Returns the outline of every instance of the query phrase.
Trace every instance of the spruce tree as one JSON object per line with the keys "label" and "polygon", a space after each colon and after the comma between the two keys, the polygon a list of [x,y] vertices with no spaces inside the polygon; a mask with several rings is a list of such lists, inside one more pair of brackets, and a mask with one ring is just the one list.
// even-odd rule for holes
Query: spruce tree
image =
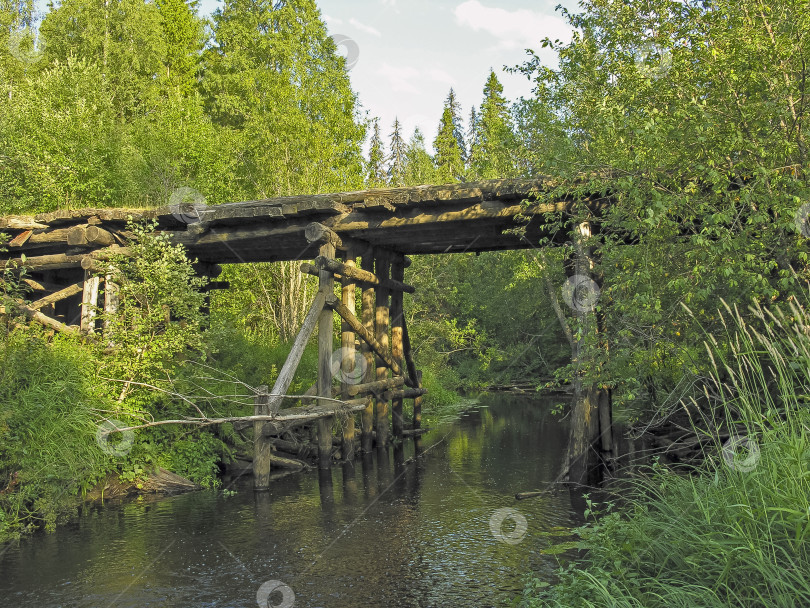
{"label": "spruce tree", "polygon": [[367,165],[367,176],[366,180],[367,186],[373,188],[386,186],[386,176],[384,146],[381,136],[379,124],[379,119],[375,118],[373,122],[373,134],[370,142],[369,157]]}
{"label": "spruce tree", "polygon": [[449,98],[445,105],[437,135],[433,143],[435,149],[436,179],[441,183],[450,183],[459,181],[463,178],[464,172],[463,152],[456,137],[451,102]]}
{"label": "spruce tree", "polygon": [[464,132],[461,114],[461,105],[457,98],[455,91],[451,88],[447,98],[445,104],[451,111],[453,127],[453,135],[457,142],[461,155],[462,161],[466,163],[467,155],[467,149],[465,143]]}
{"label": "spruce tree", "polygon": [[388,169],[387,174],[390,185],[397,187],[403,186],[405,178],[406,144],[402,136],[401,129],[401,124],[396,117],[393,126],[393,130],[390,136],[390,149]]}
{"label": "spruce tree", "polygon": [[436,181],[436,173],[434,162],[426,148],[424,136],[419,128],[417,127],[408,143],[405,154],[405,169],[404,182],[406,186],[414,186],[434,183]]}
{"label": "spruce tree", "polygon": [[469,170],[475,162],[475,155],[478,145],[478,136],[480,117],[474,105],[471,109],[466,139],[466,143],[468,154],[466,161],[466,164]]}
{"label": "spruce tree", "polygon": [[198,0],[157,0],[166,44],[165,70],[163,76],[167,88],[175,91],[184,97],[192,93],[196,85],[204,39],[204,21],[197,16]]}
{"label": "spruce tree", "polygon": [[503,88],[494,71],[491,71],[484,88],[484,98],[480,108],[480,115],[474,139],[474,148],[471,153],[470,175],[477,179],[488,179],[514,176],[516,169],[516,139],[509,104],[502,94]]}

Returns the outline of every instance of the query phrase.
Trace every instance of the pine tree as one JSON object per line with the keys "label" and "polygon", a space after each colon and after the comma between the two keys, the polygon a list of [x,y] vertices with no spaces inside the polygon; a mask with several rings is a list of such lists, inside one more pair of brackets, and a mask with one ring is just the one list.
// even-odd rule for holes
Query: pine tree
{"label": "pine tree", "polygon": [[433,160],[426,149],[424,136],[419,128],[417,127],[408,143],[405,155],[405,170],[404,181],[406,186],[414,186],[434,183],[436,181],[436,171]]}
{"label": "pine tree", "polygon": [[403,186],[405,178],[406,144],[402,136],[401,129],[401,124],[396,117],[393,126],[393,131],[390,136],[390,148],[389,162],[387,174],[390,185],[397,187]]}
{"label": "pine tree", "polygon": [[384,145],[381,136],[379,124],[379,119],[375,117],[374,121],[372,138],[370,143],[369,158],[367,165],[367,176],[366,180],[367,186],[373,188],[385,186],[387,182],[386,178]]}
{"label": "pine tree", "polygon": [[461,180],[464,174],[463,152],[456,136],[451,101],[449,97],[444,108],[438,132],[433,144],[436,152],[435,161],[437,171],[436,178],[441,183],[449,183]]}
{"label": "pine tree", "polygon": [[484,97],[480,110],[480,114],[475,141],[475,147],[471,154],[470,175],[477,179],[488,179],[514,176],[516,169],[516,149],[517,143],[514,131],[513,122],[508,102],[503,96],[503,87],[492,70],[483,90]]}

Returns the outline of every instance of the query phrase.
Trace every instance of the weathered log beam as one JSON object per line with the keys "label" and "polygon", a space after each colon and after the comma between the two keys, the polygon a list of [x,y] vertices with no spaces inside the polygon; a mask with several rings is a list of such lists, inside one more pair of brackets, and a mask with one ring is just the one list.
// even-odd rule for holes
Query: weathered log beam
{"label": "weathered log beam", "polygon": [[314,261],[315,266],[319,269],[325,269],[360,282],[390,290],[411,293],[415,293],[415,288],[400,281],[377,276],[376,274],[360,269],[354,267],[350,267],[336,260],[322,256],[318,256]]}
{"label": "weathered log beam", "polygon": [[422,396],[428,393],[427,389],[421,388],[407,388],[409,389],[393,390],[386,391],[383,395],[383,397],[386,401],[398,399],[413,398]]}
{"label": "weathered log beam", "polygon": [[377,340],[357,319],[352,312],[345,307],[334,295],[326,298],[326,305],[334,309],[341,317],[347,321],[352,328],[365,342],[369,344],[376,355],[396,374],[401,374],[401,367],[395,362],[387,352],[386,348],[381,344]]}
{"label": "weathered log beam", "polygon": [[396,377],[364,384],[350,385],[347,391],[350,396],[374,394],[381,394],[388,390],[401,387],[404,383],[404,379],[401,375]]}
{"label": "weathered log beam", "polygon": [[69,268],[76,268],[81,267],[82,260],[86,257],[85,254],[79,255],[53,254],[52,255],[34,256],[26,256],[24,260],[21,258],[13,258],[0,262],[2,268],[17,267],[23,267],[33,271],[39,271]]}
{"label": "weathered log beam", "polygon": [[54,293],[39,299],[31,303],[30,307],[33,309],[38,310],[49,305],[72,296],[82,291],[84,282],[82,282],[66,287]]}
{"label": "weathered log beam", "polygon": [[0,218],[0,229],[27,230],[46,229],[49,225],[37,221],[34,217],[28,216],[8,216],[4,218]]}
{"label": "weathered log beam", "polygon": [[27,318],[38,322],[45,326],[65,334],[81,336],[79,329],[74,326],[69,326],[45,315],[39,311],[30,307],[21,301],[10,304],[17,310],[23,314]]}
{"label": "weathered log beam", "polygon": [[322,292],[318,292],[315,297],[289,354],[279,374],[273,387],[269,408],[271,412],[278,411],[282,399],[279,395],[285,394],[291,383],[305,348],[314,330],[316,323],[324,305],[325,297]]}

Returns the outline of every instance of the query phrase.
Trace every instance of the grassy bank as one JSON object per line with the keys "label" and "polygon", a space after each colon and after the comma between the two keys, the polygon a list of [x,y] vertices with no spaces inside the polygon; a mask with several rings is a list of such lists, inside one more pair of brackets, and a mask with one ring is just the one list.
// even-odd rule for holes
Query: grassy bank
{"label": "grassy bank", "polygon": [[620,514],[609,505],[602,505],[593,522],[579,530],[581,548],[588,551],[583,561],[560,569],[558,584],[551,586],[535,579],[526,588],[523,607],[630,607],[637,608],[710,607],[785,608],[810,605],[810,411],[807,406],[810,393],[810,315],[794,304],[783,311],[759,311],[757,328],[744,323],[736,311],[727,311],[728,331],[722,340],[709,337],[707,343],[716,366],[709,393],[717,395],[729,421],[740,423],[734,432],[738,439],[725,439],[721,428],[703,464],[684,475],[654,465],[647,478],[636,484]]}

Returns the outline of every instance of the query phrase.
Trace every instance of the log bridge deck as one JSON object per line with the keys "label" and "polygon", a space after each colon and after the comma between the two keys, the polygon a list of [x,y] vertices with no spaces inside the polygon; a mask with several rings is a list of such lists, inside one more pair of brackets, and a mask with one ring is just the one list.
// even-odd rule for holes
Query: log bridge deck
{"label": "log bridge deck", "polygon": [[[71,209],[33,215],[0,218],[0,231],[12,237],[0,259],[5,267],[26,267],[25,282],[35,295],[18,305],[25,315],[58,330],[86,334],[102,331],[94,317],[98,309],[115,310],[118,295],[112,282],[99,293],[104,277],[97,276],[97,261],[112,251],[127,251],[127,221],[157,221],[156,231],[169,234],[173,243],[185,245],[198,273],[214,278],[221,272],[220,264],[303,260],[301,271],[318,277],[320,288],[273,389],[257,388],[254,414],[260,417],[275,416],[294,375],[304,349],[318,324],[319,372],[314,394],[328,399],[337,394],[346,403],[339,407],[317,405],[308,417],[317,423],[320,467],[331,466],[333,416],[341,416],[342,455],[346,460],[354,457],[355,411],[360,413],[360,447],[365,451],[388,444],[390,427],[398,439],[408,434],[402,414],[403,399],[414,398],[413,434],[421,424],[421,376],[413,362],[403,310],[403,293],[414,290],[403,282],[409,254],[431,254],[528,248],[541,237],[561,238],[558,222],[546,223],[545,212],[564,212],[573,204],[572,199],[538,203],[538,195],[554,188],[546,179],[529,180],[499,180],[439,186],[425,186],[279,198],[212,205],[200,201],[150,209]],[[274,425],[263,418],[254,423],[255,450],[254,467],[256,489],[268,487]],[[332,329],[333,314],[339,314],[342,324],[339,369],[335,369]],[[359,361],[365,361],[363,377],[353,382],[353,370]],[[357,288],[362,289],[361,317],[355,317]],[[355,338],[360,337],[361,353],[355,358]],[[342,285],[340,298],[335,295],[335,279]],[[211,288],[227,288],[227,284],[212,282]],[[333,379],[339,376],[340,387],[333,387]]]}

